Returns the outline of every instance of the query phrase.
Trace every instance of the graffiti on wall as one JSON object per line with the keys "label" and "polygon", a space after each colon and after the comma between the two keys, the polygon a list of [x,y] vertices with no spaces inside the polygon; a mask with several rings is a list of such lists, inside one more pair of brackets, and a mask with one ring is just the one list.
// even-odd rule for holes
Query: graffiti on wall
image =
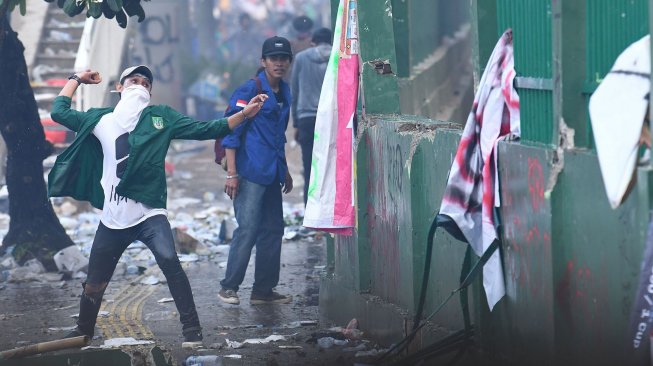
{"label": "graffiti on wall", "polygon": [[[138,25],[138,31],[130,52],[130,65],[137,65],[143,64],[151,68],[154,78],[152,100],[153,104],[167,104],[176,109],[182,109],[182,99],[179,61],[177,55],[180,46],[179,13],[177,4],[163,3],[153,7],[148,7],[146,11],[148,15],[144,21]],[[166,92],[156,92],[157,90]]]}

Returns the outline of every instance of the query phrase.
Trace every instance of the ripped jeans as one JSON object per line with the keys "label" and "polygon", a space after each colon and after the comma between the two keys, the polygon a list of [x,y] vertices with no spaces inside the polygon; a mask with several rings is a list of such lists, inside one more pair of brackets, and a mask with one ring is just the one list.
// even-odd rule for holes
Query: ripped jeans
{"label": "ripped jeans", "polygon": [[168,286],[177,308],[184,331],[188,331],[199,328],[199,321],[190,284],[186,275],[182,268],[176,253],[170,225],[165,215],[156,215],[132,227],[124,229],[110,229],[100,223],[96,232],[90,255],[87,280],[83,284],[84,289],[80,302],[80,312],[77,324],[80,331],[90,336],[94,335],[94,328],[104,292],[112,276],[118,262],[122,254],[129,245],[136,240],[142,241],[152,252],[157,263],[167,280]]}

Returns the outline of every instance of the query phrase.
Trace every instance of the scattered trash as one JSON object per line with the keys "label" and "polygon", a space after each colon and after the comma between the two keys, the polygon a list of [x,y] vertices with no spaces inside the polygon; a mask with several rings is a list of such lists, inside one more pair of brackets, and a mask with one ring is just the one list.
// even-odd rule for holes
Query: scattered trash
{"label": "scattered trash", "polygon": [[[103,345],[98,347],[103,349],[110,348],[115,348],[123,346],[146,345],[155,343],[154,341],[144,340],[137,340],[132,337],[125,337],[123,338],[114,338],[105,340]],[[85,347],[81,349],[88,349]]]}
{"label": "scattered trash", "polygon": [[195,253],[190,253],[192,254],[184,254],[178,255],[180,263],[181,262],[196,262],[200,260],[199,256]]}
{"label": "scattered trash", "polygon": [[258,344],[266,344],[272,342],[282,341],[286,341],[286,337],[281,335],[275,335],[273,334],[263,339],[259,338],[246,339],[246,340],[241,343]]}
{"label": "scattered trash", "polygon": [[145,278],[140,281],[140,284],[149,285],[155,285],[160,283],[161,282],[157,276],[152,275]]}
{"label": "scattered trash", "polygon": [[348,344],[348,340],[344,339],[346,340],[335,339],[332,337],[322,337],[324,338],[320,338],[317,340],[317,344],[321,349],[326,349],[330,348],[335,345],[339,346],[343,346]]}
{"label": "scattered trash", "polygon": [[225,343],[227,344],[227,347],[234,349],[239,349],[245,346],[244,345],[244,344],[240,342],[234,341],[230,341],[229,339],[225,339]]}
{"label": "scattered trash", "polygon": [[[101,311],[98,313],[98,317],[106,318],[109,317],[110,313],[111,312],[105,311]],[[72,318],[79,318],[79,313],[69,316]]]}
{"label": "scattered trash", "polygon": [[388,350],[384,349],[371,349],[373,350],[366,351],[362,351],[356,352],[354,356],[357,357],[361,357],[376,356],[384,353]]}
{"label": "scattered trash", "polygon": [[183,254],[187,254],[194,253],[199,243],[199,241],[184,231],[177,228],[173,228],[172,231],[174,241],[177,252]]}
{"label": "scattered trash", "polygon": [[318,324],[318,321],[314,320],[304,320],[300,321],[294,321],[283,325],[278,328],[284,328],[289,329],[298,328],[304,326],[314,326]]}
{"label": "scattered trash", "polygon": [[293,227],[286,227],[285,229],[284,227],[284,232],[283,239],[288,240],[292,240],[297,239],[299,238],[298,233],[298,231],[294,230],[293,231]]}
{"label": "scattered trash", "polygon": [[55,264],[60,272],[68,273],[70,274],[87,268],[89,262],[88,258],[84,256],[76,245],[72,245],[65,248],[56,253],[53,258]]}
{"label": "scattered trash", "polygon": [[353,340],[361,339],[364,333],[358,329],[359,324],[356,318],[353,318],[348,324],[345,328],[339,327],[334,327],[329,329],[329,331],[334,332],[339,332],[343,334],[347,338]]}
{"label": "scattered trash", "polygon": [[182,366],[214,366],[222,365],[222,357],[217,355],[203,355],[201,356],[190,356],[183,361]]}
{"label": "scattered trash", "polygon": [[0,268],[3,269],[12,269],[18,267],[18,265],[13,256],[9,255],[9,256],[0,262]]}
{"label": "scattered trash", "polygon": [[163,298],[159,300],[156,302],[161,303],[174,302],[174,299],[172,298]]}
{"label": "scattered trash", "polygon": [[77,326],[75,324],[74,326],[62,327],[51,327],[47,329],[50,331],[72,331],[72,330],[77,328]]}
{"label": "scattered trash", "polygon": [[228,354],[230,355],[226,355],[222,356],[225,358],[232,359],[242,359],[242,355],[236,354]]}
{"label": "scattered trash", "polygon": [[239,329],[246,329],[263,328],[263,325],[261,324],[247,324],[249,325],[231,326],[222,326],[218,328],[221,329],[230,330]]}

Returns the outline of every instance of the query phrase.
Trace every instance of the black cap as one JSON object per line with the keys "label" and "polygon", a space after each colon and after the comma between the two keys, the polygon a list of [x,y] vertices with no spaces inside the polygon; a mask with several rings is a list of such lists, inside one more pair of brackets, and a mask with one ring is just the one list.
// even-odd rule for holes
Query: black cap
{"label": "black cap", "polygon": [[326,28],[320,28],[313,33],[311,42],[312,41],[314,44],[318,44],[323,43],[332,44],[332,33],[330,29]]}
{"label": "black cap", "polygon": [[143,65],[136,65],[138,66],[133,66],[126,69],[121,73],[119,81],[121,85],[122,84],[123,84],[125,79],[133,74],[139,73],[145,76],[149,79],[150,83],[153,84],[153,75],[151,71],[147,66]]}
{"label": "black cap", "polygon": [[299,32],[307,32],[311,30],[313,26],[313,22],[309,17],[305,16],[299,16],[295,18],[294,17],[292,24],[294,29]]}
{"label": "black cap", "polygon": [[292,52],[290,42],[286,38],[275,36],[265,40],[262,47],[262,59],[268,56],[277,55],[288,55],[292,60]]}

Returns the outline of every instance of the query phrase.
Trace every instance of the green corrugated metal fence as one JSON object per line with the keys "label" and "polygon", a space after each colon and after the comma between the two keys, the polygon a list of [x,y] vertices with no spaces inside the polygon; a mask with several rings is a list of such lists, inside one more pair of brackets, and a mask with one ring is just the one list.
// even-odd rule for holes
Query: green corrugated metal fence
{"label": "green corrugated metal fence", "polygon": [[[586,33],[587,37],[586,44],[586,68],[583,91],[588,104],[590,96],[612,66],[616,58],[627,46],[648,33],[648,1],[642,0],[617,1],[611,0],[592,0],[586,2]],[[593,147],[593,139],[591,135],[591,126],[588,113],[586,116],[587,130],[589,135],[585,139],[590,142],[589,147]]]}
{"label": "green corrugated metal fence", "polygon": [[[507,28],[512,28],[515,54],[515,68],[519,77],[534,80],[540,79],[549,80],[549,84],[552,77],[552,69],[551,12],[551,0],[533,0],[529,1],[517,0],[497,0],[497,7],[499,37]],[[552,126],[553,115],[551,90],[544,90],[541,86],[522,84],[518,89],[521,105],[522,139],[551,144],[553,131]]]}

